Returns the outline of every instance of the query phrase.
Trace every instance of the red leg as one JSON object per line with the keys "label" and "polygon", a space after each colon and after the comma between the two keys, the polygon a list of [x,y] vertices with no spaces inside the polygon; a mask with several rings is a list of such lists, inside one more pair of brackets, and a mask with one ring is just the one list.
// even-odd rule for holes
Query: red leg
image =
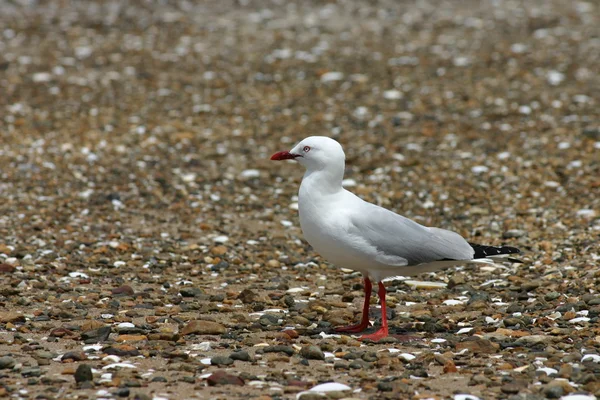
{"label": "red leg", "polygon": [[370,326],[369,317],[369,311],[370,299],[372,291],[372,285],[370,280],[366,274],[364,278],[365,292],[365,297],[363,307],[362,318],[360,323],[358,324],[345,327],[336,328],[335,330],[336,332],[351,333],[355,333],[362,332]]}
{"label": "red leg", "polygon": [[386,291],[385,287],[382,282],[378,282],[378,288],[379,288],[378,292],[380,299],[381,304],[382,322],[381,328],[374,333],[361,336],[360,340],[368,339],[374,341],[378,341],[388,336],[388,327],[387,318],[385,296],[386,298]]}

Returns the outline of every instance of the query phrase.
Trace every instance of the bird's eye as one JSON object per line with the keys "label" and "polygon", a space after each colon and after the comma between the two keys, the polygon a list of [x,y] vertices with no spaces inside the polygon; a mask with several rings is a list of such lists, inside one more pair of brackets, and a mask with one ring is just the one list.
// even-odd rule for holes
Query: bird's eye
{"label": "bird's eye", "polygon": [[310,151],[311,150],[310,146],[304,146],[303,151],[306,153]]}

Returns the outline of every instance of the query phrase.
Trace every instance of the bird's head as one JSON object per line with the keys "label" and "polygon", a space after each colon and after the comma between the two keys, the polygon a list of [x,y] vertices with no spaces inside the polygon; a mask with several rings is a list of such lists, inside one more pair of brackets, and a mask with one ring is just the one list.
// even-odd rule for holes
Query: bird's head
{"label": "bird's head", "polygon": [[345,155],[341,145],[335,140],[328,137],[320,136],[311,136],[301,141],[293,148],[289,151],[283,151],[276,153],[271,156],[271,160],[295,160],[307,168],[307,170],[320,170],[339,165],[341,163],[343,169],[345,159]]}

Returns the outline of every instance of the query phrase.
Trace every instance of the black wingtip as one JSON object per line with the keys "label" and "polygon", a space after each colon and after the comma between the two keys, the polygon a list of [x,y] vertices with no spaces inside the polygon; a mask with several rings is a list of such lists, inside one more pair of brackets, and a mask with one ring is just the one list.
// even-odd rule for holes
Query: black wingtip
{"label": "black wingtip", "polygon": [[490,257],[491,256],[495,256],[509,254],[517,254],[521,252],[520,250],[514,247],[506,246],[488,246],[471,243],[469,243],[474,251],[474,259]]}

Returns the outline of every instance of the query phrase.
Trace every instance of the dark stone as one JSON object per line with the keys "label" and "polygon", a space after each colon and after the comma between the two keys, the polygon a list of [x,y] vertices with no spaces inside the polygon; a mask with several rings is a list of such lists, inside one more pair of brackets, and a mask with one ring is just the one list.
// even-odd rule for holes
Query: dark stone
{"label": "dark stone", "polygon": [[271,314],[264,314],[259,318],[258,322],[263,326],[278,326],[282,324],[282,322],[279,322],[280,318],[279,316]]}
{"label": "dark stone", "polygon": [[106,341],[111,333],[111,326],[107,326],[81,333],[81,340],[86,344],[92,344]]}
{"label": "dark stone", "polygon": [[134,289],[130,286],[128,285],[124,285],[117,288],[112,289],[111,291],[113,295],[122,296],[133,296],[135,293]]}
{"label": "dark stone", "polygon": [[130,389],[128,388],[119,388],[118,390],[114,392],[114,396],[115,395],[118,397],[129,397],[130,393]]}
{"label": "dark stone", "polygon": [[76,361],[82,361],[87,359],[87,357],[85,353],[80,351],[77,351],[73,352],[68,352],[64,354],[61,358],[61,361],[71,360]]}
{"label": "dark stone", "polygon": [[226,385],[235,385],[242,386],[244,385],[244,381],[242,378],[229,374],[222,370],[216,370],[211,376],[207,378],[207,382],[209,386]]}
{"label": "dark stone", "polygon": [[393,391],[393,384],[390,382],[379,382],[377,386],[378,390],[381,391],[387,392],[389,391]]}
{"label": "dark stone", "polygon": [[266,353],[280,352],[284,353],[289,356],[291,356],[295,354],[295,353],[294,349],[290,346],[280,345],[275,345],[271,346],[268,346],[264,347],[263,352]]}
{"label": "dark stone", "polygon": [[238,351],[230,354],[229,358],[233,360],[236,360],[248,362],[251,361],[251,357],[247,351]]}
{"label": "dark stone", "polygon": [[225,356],[216,356],[212,358],[211,359],[211,365],[223,366],[232,365],[235,361],[229,357]]}
{"label": "dark stone", "polygon": [[558,385],[551,385],[546,387],[543,390],[544,395],[548,398],[552,399],[556,399],[561,398],[564,394],[564,388]]}
{"label": "dark stone", "polygon": [[290,309],[294,307],[295,303],[295,299],[290,295],[285,295],[283,299],[284,304]]}
{"label": "dark stone", "polygon": [[11,369],[16,365],[16,361],[14,358],[7,356],[2,356],[4,357],[0,357],[0,370],[3,369]]}
{"label": "dark stone", "polygon": [[151,382],[168,382],[167,378],[166,378],[162,376],[157,376],[152,378]]}
{"label": "dark stone", "polygon": [[180,293],[182,297],[190,298],[194,297],[198,297],[199,295],[203,294],[203,292],[200,288],[192,287],[185,287],[180,290]]}
{"label": "dark stone", "polygon": [[305,346],[301,349],[300,354],[303,357],[307,359],[322,360],[326,359],[325,358],[323,351],[317,346],[313,345],[308,345],[310,346]]}
{"label": "dark stone", "polygon": [[82,365],[79,365],[74,375],[75,381],[78,383],[84,382],[93,381],[93,376],[92,369],[89,365],[85,364],[80,364]]}
{"label": "dark stone", "polygon": [[21,370],[21,375],[24,377],[38,377],[42,375],[42,372],[40,368],[34,367],[32,368],[25,368]]}

